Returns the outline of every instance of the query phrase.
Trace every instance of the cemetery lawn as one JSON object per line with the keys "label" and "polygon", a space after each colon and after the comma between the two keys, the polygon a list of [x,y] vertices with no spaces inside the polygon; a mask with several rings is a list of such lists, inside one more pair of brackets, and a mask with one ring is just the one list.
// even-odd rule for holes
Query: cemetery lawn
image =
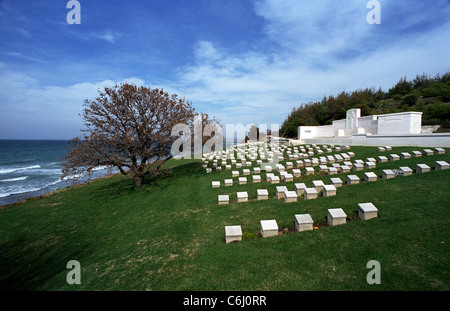
{"label": "cemetery lawn", "polygon": [[[172,160],[167,166],[173,173],[147,180],[143,187],[135,188],[130,180],[117,176],[97,180],[87,184],[60,190],[49,196],[0,209],[0,290],[153,290],[157,291],[238,290],[272,291],[323,290],[431,290],[450,291],[450,170],[434,171],[435,161],[450,161],[450,149],[446,149],[446,154],[420,157],[379,164],[372,171],[380,178],[375,182],[361,182],[357,185],[345,186],[346,175],[355,174],[362,178],[365,170],[329,176],[321,174],[304,177],[285,184],[292,191],[295,182],[303,182],[310,186],[313,180],[321,179],[328,185],[331,177],[340,177],[345,185],[337,189],[337,196],[285,204],[275,198],[275,186],[263,182],[252,185],[250,176],[248,184],[224,187],[224,179],[231,178],[231,170],[206,174],[199,160]],[[257,237],[260,220],[275,219],[280,229],[294,227],[294,214],[310,213],[319,229],[306,232],[292,232],[265,239]],[[371,202],[379,209],[379,217],[368,221],[350,220],[344,225],[333,227],[324,226],[328,208],[342,208],[350,218],[356,219],[358,203]],[[432,168],[431,172],[381,181],[381,170],[408,166],[414,170],[417,163],[426,163]],[[357,154],[352,160],[424,149],[417,147],[393,147],[392,151],[378,153],[376,147],[353,147],[349,150]],[[228,225],[241,225],[246,241],[224,244],[224,227]],[[78,260],[81,266],[81,285],[69,285],[66,281],[69,260]],[[366,280],[369,270],[366,266],[369,260],[377,260],[381,266],[381,285],[369,285]],[[270,200],[255,201],[258,188],[269,190]],[[237,191],[248,191],[250,202],[235,203]],[[217,199],[218,194],[230,194],[230,204],[218,206]],[[221,188],[211,188],[213,179],[221,182]]]}

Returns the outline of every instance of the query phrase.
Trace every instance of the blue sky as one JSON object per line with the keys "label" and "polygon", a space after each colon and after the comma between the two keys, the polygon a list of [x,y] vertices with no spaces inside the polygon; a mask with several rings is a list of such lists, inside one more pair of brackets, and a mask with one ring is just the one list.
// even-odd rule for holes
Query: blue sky
{"label": "blue sky", "polygon": [[0,4],[0,139],[69,139],[79,135],[83,124],[80,115],[84,99],[97,97],[97,89],[123,82],[161,88],[192,101],[196,109],[217,117],[224,124],[281,124],[293,107],[339,93],[369,87],[386,90],[404,76],[412,80],[416,74],[443,74],[450,69],[450,0],[414,0],[396,1],[381,0],[381,25],[369,25],[366,20],[368,0],[318,0],[312,1],[290,0],[201,0],[93,1],[81,0],[81,25],[66,23],[67,1],[48,1],[2,0]]}

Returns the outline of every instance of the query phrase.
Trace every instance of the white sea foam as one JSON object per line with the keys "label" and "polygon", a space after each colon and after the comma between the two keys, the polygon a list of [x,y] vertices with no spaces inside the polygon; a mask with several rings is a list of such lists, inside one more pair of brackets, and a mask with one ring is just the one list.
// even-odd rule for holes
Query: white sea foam
{"label": "white sea foam", "polygon": [[79,173],[81,174],[76,174],[68,176],[66,176],[62,179],[64,180],[67,180],[78,179],[84,176],[86,174],[82,173]]}
{"label": "white sea foam", "polygon": [[8,192],[0,193],[0,198],[5,197],[12,195],[26,193],[38,191],[45,188],[58,183],[62,181],[60,180],[59,179],[52,182],[46,184],[42,187],[38,188],[32,188],[20,187],[13,189]]}
{"label": "white sea foam", "polygon": [[12,178],[8,179],[0,180],[0,182],[9,182],[22,181],[27,179],[29,177],[27,176],[21,176],[23,177]]}
{"label": "white sea foam", "polygon": [[62,182],[60,181],[62,180],[59,179],[55,180],[55,181],[48,184],[43,188],[50,186],[51,185],[52,185]]}
{"label": "white sea foam", "polygon": [[61,175],[62,171],[61,169],[40,169],[35,172],[40,173],[40,175]]}
{"label": "white sea foam", "polygon": [[3,193],[0,193],[0,198],[2,197],[6,197],[11,195],[24,193],[37,191],[43,188],[21,188],[20,190]]}
{"label": "white sea foam", "polygon": [[39,165],[34,165],[32,166],[22,167],[14,168],[0,169],[0,174],[4,174],[11,173],[17,171],[22,171],[27,170],[38,169],[42,167]]}
{"label": "white sea foam", "polygon": [[92,171],[104,170],[112,168],[112,166],[104,165],[100,166],[98,166],[92,169]]}

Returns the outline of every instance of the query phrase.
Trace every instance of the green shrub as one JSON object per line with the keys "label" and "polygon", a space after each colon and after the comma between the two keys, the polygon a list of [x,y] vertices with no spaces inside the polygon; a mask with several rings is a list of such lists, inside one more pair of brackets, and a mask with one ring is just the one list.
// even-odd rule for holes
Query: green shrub
{"label": "green shrub", "polygon": [[404,97],[404,103],[408,105],[409,106],[414,106],[417,102],[420,96],[416,93],[411,93],[405,96]]}
{"label": "green shrub", "polygon": [[245,232],[244,232],[242,236],[242,240],[244,241],[253,239],[257,239],[258,238],[258,234],[257,233]]}

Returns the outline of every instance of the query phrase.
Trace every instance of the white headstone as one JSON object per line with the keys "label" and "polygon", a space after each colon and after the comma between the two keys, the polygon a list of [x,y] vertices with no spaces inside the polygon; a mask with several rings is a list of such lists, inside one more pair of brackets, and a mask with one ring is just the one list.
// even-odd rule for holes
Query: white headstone
{"label": "white headstone", "polygon": [[228,204],[229,202],[229,195],[218,195],[218,203],[219,205]]}
{"label": "white headstone", "polygon": [[242,231],[241,226],[237,225],[238,226],[225,226],[225,241],[227,244],[231,242],[237,241],[241,241],[242,239]]}
{"label": "white headstone", "polygon": [[309,230],[313,230],[313,221],[310,215],[311,214],[297,214],[299,215],[295,215],[295,228],[297,232],[307,231]]}
{"label": "white headstone", "polygon": [[257,200],[267,200],[269,198],[269,194],[267,189],[257,189]]}
{"label": "white headstone", "polygon": [[348,175],[347,178],[347,184],[350,185],[359,184],[360,179],[359,178],[357,175]]}
{"label": "white headstone", "polygon": [[317,190],[314,188],[305,188],[304,193],[304,200],[307,200],[316,199],[318,194]]}
{"label": "white headstone", "polygon": [[245,177],[239,177],[238,180],[239,185],[247,184],[247,178]]}
{"label": "white headstone", "polygon": [[307,188],[305,184],[306,183],[295,183],[294,187],[297,194],[297,196],[299,196],[303,194],[305,189]]}
{"label": "white headstone", "polygon": [[377,181],[377,175],[373,172],[365,172],[364,175],[364,181],[368,182]]}
{"label": "white headstone", "polygon": [[435,170],[444,170],[449,169],[449,163],[445,161],[436,161],[435,164]]}
{"label": "white headstone", "polygon": [[324,184],[322,180],[315,180],[311,183],[313,183],[313,187],[315,188],[317,192],[319,192],[323,190]]}
{"label": "white headstone", "polygon": [[245,190],[244,192],[237,192],[237,202],[247,202],[248,200],[248,194]]}
{"label": "white headstone", "polygon": [[346,218],[347,216],[345,212],[340,208],[335,208],[337,209],[328,209],[327,221],[330,226],[332,226],[341,225],[346,223]]}
{"label": "white headstone", "polygon": [[342,185],[342,180],[339,178],[331,178],[330,180],[331,184],[337,188],[337,187],[341,187]]}
{"label": "white headstone", "polygon": [[393,171],[389,169],[384,169],[386,170],[382,170],[382,179],[388,179],[395,178],[395,174],[394,171]]}
{"label": "white headstone", "polygon": [[423,173],[428,172],[430,171],[430,167],[428,165],[424,164],[417,164],[416,167],[416,173]]}
{"label": "white headstone", "polygon": [[296,191],[285,191],[284,200],[285,203],[297,202],[297,195]]}
{"label": "white headstone", "polygon": [[324,197],[335,196],[336,194],[336,187],[333,185],[324,185],[323,188],[323,195]]}
{"label": "white headstone", "polygon": [[399,170],[402,176],[408,176],[413,174],[413,170],[408,167],[400,167]]}
{"label": "white headstone", "polygon": [[286,190],[287,192],[288,190],[286,186],[277,186],[276,189],[276,193],[277,199],[284,199],[285,194]]}
{"label": "white headstone", "polygon": [[376,218],[378,215],[378,209],[371,203],[359,203],[358,206],[358,217],[363,220],[368,220],[374,218]]}
{"label": "white headstone", "polygon": [[278,226],[276,220],[261,220],[260,223],[260,231],[263,238],[270,237],[278,235]]}

